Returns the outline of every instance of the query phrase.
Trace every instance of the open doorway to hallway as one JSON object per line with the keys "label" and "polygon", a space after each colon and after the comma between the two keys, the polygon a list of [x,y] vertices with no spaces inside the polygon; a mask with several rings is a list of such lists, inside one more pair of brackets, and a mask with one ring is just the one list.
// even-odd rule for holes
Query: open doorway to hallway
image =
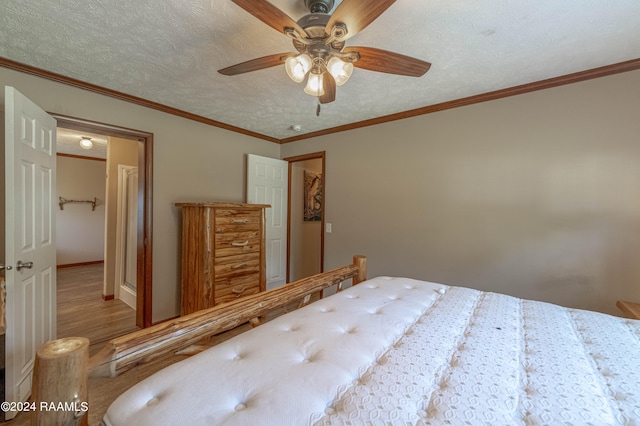
{"label": "open doorway to hallway", "polygon": [[120,173],[122,168],[137,171],[138,159],[138,144],[136,140],[117,138],[85,131],[78,131],[57,127],[57,148],[56,187],[59,209],[56,216],[57,300],[57,337],[81,336],[89,338],[92,346],[136,329],[136,247],[137,203],[131,203],[130,198],[137,202],[137,184],[134,179],[132,187],[122,185]]}
{"label": "open doorway to hallway", "polygon": [[[153,134],[54,114],[58,122],[58,128],[74,134],[73,146],[78,146],[82,136],[93,135],[108,141],[105,159],[106,163],[102,176],[104,191],[103,199],[104,219],[102,225],[102,253],[104,277],[101,298],[107,301],[118,297],[119,288],[115,286],[121,277],[126,277],[128,287],[135,291],[135,299],[132,304],[135,308],[135,325],[142,328],[152,324],[151,272],[152,268],[151,251],[152,237],[151,214],[151,190]],[[127,184],[120,182],[123,164],[128,172],[135,170],[135,178]],[[122,199],[136,200],[136,206],[129,212],[122,208]],[[117,193],[126,187],[131,194],[123,196]],[[74,154],[63,154],[73,157]]]}

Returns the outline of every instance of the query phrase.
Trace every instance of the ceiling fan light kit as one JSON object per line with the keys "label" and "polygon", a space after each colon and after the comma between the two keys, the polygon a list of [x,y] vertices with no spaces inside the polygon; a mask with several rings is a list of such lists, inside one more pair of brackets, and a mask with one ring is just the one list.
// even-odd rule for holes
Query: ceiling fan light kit
{"label": "ceiling fan light kit", "polygon": [[307,53],[302,53],[301,55],[288,57],[285,63],[285,69],[290,78],[295,82],[298,83],[302,82],[309,71],[311,69],[312,63],[311,57]]}
{"label": "ceiling fan light kit", "polygon": [[353,71],[353,63],[343,61],[338,58],[334,56],[328,61],[327,65],[327,69],[330,74],[334,77],[337,86],[341,86],[347,82]]}
{"label": "ceiling fan light kit", "polygon": [[304,89],[304,92],[312,96],[320,97],[325,94],[323,78],[323,74],[312,70],[309,74],[306,85]]}
{"label": "ceiling fan light kit", "polygon": [[304,0],[305,6],[311,11],[296,22],[286,14],[266,0],[231,0],[236,4],[266,24],[290,37],[298,53],[284,53],[271,55],[251,60],[219,70],[221,74],[231,76],[284,64],[286,72],[295,83],[302,83],[306,77],[305,93],[317,97],[320,104],[329,103],[335,101],[336,87],[345,84],[351,76],[354,67],[378,72],[417,77],[424,75],[430,67],[430,63],[404,55],[375,48],[363,47],[351,47],[344,49],[346,40],[364,29],[392,5],[397,0],[344,0],[338,5],[333,13],[329,14],[334,5],[334,0]]}

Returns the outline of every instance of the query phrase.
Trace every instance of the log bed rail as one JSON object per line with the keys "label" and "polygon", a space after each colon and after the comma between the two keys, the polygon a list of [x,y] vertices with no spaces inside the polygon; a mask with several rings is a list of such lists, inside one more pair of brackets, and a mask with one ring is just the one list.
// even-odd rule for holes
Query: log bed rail
{"label": "log bed rail", "polygon": [[[85,338],[68,337],[47,342],[37,352],[33,378],[32,400],[38,407],[41,402],[48,403],[77,404],[87,401],[87,377],[114,377],[138,365],[184,349],[206,338],[230,330],[249,321],[254,326],[260,325],[262,317],[272,311],[282,308],[295,301],[302,300],[301,305],[308,304],[311,295],[333,286],[337,286],[336,291],[341,291],[343,282],[350,279],[355,286],[366,279],[366,256],[353,256],[353,264],[292,282],[282,286],[157,324],[147,328],[110,340],[100,352],[89,358],[88,353],[89,341]],[[37,410],[32,412],[32,425],[79,425],[86,424],[88,416],[85,409],[75,413],[68,411],[43,411]]]}

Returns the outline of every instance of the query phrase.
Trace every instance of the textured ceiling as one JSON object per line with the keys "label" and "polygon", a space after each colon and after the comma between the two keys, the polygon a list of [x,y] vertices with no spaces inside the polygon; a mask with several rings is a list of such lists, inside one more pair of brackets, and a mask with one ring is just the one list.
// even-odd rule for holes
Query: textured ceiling
{"label": "textured ceiling", "polygon": [[[431,71],[418,79],[356,69],[348,82],[337,89],[336,101],[322,106],[321,116],[316,116],[316,99],[304,93],[302,86],[291,81],[281,66],[231,77],[216,73],[218,69],[266,55],[294,51],[289,39],[246,12],[229,0],[118,1],[112,0],[2,0],[0,4],[0,56],[11,60],[152,101],[273,138],[281,139],[586,70],[640,58],[640,0],[398,0],[382,15],[364,30],[347,41],[347,45],[375,47],[412,56],[432,63]],[[306,13],[303,0],[272,0],[273,4],[296,20]],[[301,125],[301,132],[296,133],[291,125]]]}

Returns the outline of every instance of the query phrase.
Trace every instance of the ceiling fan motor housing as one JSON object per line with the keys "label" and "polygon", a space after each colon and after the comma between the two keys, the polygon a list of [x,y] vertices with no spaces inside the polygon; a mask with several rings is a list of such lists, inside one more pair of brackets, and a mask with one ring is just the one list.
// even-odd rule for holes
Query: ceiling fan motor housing
{"label": "ceiling fan motor housing", "polygon": [[311,13],[304,16],[298,20],[297,24],[304,29],[307,34],[310,38],[321,38],[325,37],[325,28],[330,18],[330,15],[323,13]]}
{"label": "ceiling fan motor housing", "polygon": [[334,4],[334,0],[305,0],[305,5],[311,13],[328,13],[332,9]]}
{"label": "ceiling fan motor housing", "polygon": [[[304,29],[308,36],[307,40],[312,40],[315,48],[319,48],[325,45],[324,41],[327,37],[326,30],[326,26],[330,19],[331,15],[324,13],[309,13],[298,20],[297,23],[300,27]],[[296,49],[300,52],[306,52],[310,50],[310,43],[294,39],[293,43]],[[332,49],[339,51],[343,48],[345,42],[340,40],[335,40],[326,46],[325,50]]]}

